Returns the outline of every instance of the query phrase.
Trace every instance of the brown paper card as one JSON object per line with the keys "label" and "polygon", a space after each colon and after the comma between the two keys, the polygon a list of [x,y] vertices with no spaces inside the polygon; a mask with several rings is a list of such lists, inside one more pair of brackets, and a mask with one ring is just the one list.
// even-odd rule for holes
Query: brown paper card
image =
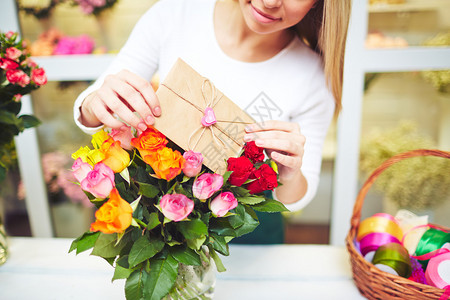
{"label": "brown paper card", "polygon": [[[176,144],[186,151],[191,150],[202,153],[204,159],[203,164],[211,170],[222,175],[226,170],[226,160],[230,157],[237,157],[243,146],[244,127],[248,124],[254,123],[253,119],[222,93],[214,87],[212,82],[203,77],[182,60],[178,59],[159,88],[156,93],[161,104],[162,115],[156,119],[154,126]],[[202,127],[201,120],[208,102],[212,107],[218,122],[208,127]],[[214,103],[210,100],[215,95]]]}

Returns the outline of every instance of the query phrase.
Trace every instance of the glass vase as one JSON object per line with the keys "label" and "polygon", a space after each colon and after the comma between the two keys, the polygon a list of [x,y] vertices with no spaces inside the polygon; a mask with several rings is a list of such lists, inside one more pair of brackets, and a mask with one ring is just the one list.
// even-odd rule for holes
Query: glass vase
{"label": "glass vase", "polygon": [[2,220],[1,215],[0,217],[0,265],[1,265],[6,262],[6,261],[8,254],[7,236],[6,233]]}
{"label": "glass vase", "polygon": [[173,288],[165,298],[162,299],[167,300],[177,300],[200,299],[205,300],[213,299],[216,278],[215,267],[212,260],[209,262],[202,262],[202,265],[198,266],[185,265],[181,263],[179,265],[177,278]]}

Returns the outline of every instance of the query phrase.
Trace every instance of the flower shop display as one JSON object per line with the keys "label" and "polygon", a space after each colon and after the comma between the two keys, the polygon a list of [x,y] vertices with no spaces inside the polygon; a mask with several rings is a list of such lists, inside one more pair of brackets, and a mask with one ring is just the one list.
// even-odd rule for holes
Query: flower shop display
{"label": "flower shop display", "polygon": [[[396,298],[409,299],[448,299],[450,295],[450,228],[428,223],[428,216],[418,216],[409,211],[401,210],[395,216],[385,213],[379,213],[361,221],[361,211],[364,200],[370,188],[383,172],[406,159],[411,160],[425,156],[434,156],[440,159],[438,164],[448,161],[450,157],[450,152],[438,150],[416,149],[395,155],[386,160],[373,171],[360,190],[354,206],[351,222],[351,227],[346,239],[346,245],[349,252],[354,280],[361,294],[369,299],[392,299]],[[415,173],[409,173],[410,181],[414,180]],[[415,188],[410,183],[406,188]],[[411,168],[409,172],[415,172]]]}
{"label": "flower shop display", "polygon": [[20,115],[21,105],[21,97],[47,83],[47,78],[44,69],[39,67],[31,58],[28,50],[22,39],[21,40],[16,32],[0,32],[0,122],[2,129],[0,132],[0,182],[4,179],[8,169],[15,161],[13,138],[27,128],[31,128],[38,125],[39,121],[35,116],[24,114]]}
{"label": "flower shop display", "polygon": [[83,13],[87,15],[93,14],[96,15],[100,14],[101,12],[105,10],[113,7],[118,1],[119,0],[72,0],[73,5],[78,5]]}
{"label": "flower shop display", "polygon": [[244,144],[242,139],[245,125],[254,121],[216,89],[211,82],[197,73],[183,61],[178,60],[157,91],[162,111],[168,111],[157,119],[155,125],[142,132],[135,132],[126,126],[109,132],[101,131],[92,137],[92,148],[82,147],[71,156],[75,159],[72,169],[79,184],[99,210],[95,212],[96,220],[91,226],[90,230],[74,241],[70,249],[78,253],[93,248],[91,254],[105,258],[115,269],[113,279],[126,279],[125,292],[127,299],[211,299],[214,287],[214,275],[211,264],[215,265],[218,271],[226,271],[218,254],[230,255],[228,243],[233,239],[253,231],[259,224],[255,211],[270,212],[287,211],[283,204],[266,196],[266,192],[272,191],[279,185],[276,164],[265,156],[263,149],[256,146],[254,142]]}
{"label": "flower shop display", "polygon": [[[431,83],[440,93],[450,93],[450,70],[428,70],[426,71],[422,71],[421,74],[426,81]],[[444,32],[438,34],[432,38],[426,40],[423,44],[424,46],[433,47],[446,47],[450,46],[450,31]]]}
{"label": "flower shop display", "polygon": [[38,1],[32,0],[34,1],[24,0],[18,0],[18,6],[19,10],[24,11],[27,15],[32,15],[38,19],[42,19],[49,18],[56,6],[61,3],[65,1],[66,0],[56,0]]}
{"label": "flower shop display", "polygon": [[93,53],[95,50],[95,42],[92,38],[85,34],[82,34],[78,36],[68,36],[63,33],[57,29],[52,28],[39,35],[39,38],[31,44],[31,54],[34,56],[66,55],[89,54]]}

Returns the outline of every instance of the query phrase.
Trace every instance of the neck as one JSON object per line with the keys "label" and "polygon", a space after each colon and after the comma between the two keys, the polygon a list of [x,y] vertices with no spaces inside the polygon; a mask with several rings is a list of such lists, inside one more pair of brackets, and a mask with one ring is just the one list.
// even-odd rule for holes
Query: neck
{"label": "neck", "polygon": [[286,30],[265,34],[260,34],[253,31],[247,26],[241,11],[238,1],[219,0],[216,5],[214,16],[216,38],[223,51],[232,57],[241,60],[251,62],[263,61],[275,55],[288,45],[294,36],[292,31]]}

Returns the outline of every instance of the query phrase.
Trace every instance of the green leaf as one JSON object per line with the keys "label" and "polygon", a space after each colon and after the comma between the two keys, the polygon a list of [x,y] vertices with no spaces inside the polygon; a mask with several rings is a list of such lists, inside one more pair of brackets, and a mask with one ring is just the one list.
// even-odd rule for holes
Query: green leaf
{"label": "green leaf", "polygon": [[212,246],[215,250],[223,255],[228,256],[229,254],[229,247],[224,237],[218,235],[213,233],[211,233],[210,238],[210,242]]}
{"label": "green leaf", "polygon": [[206,240],[206,236],[201,236],[203,237],[191,239],[187,239],[186,242],[189,248],[196,250],[200,250],[201,246],[203,245]]}
{"label": "green leaf", "polygon": [[145,287],[143,295],[145,299],[152,300],[159,300],[168,294],[175,282],[178,275],[178,262],[169,254],[166,259],[159,259],[151,260],[150,265],[150,272],[145,283]]}
{"label": "green leaf", "polygon": [[144,291],[144,282],[146,282],[148,278],[148,274],[143,270],[136,270],[130,275],[126,281],[125,287],[125,291],[126,299],[131,300],[139,300],[143,299]]}
{"label": "green leaf", "polygon": [[176,246],[170,248],[170,252],[171,254],[177,261],[186,265],[193,265],[197,266],[201,265],[201,260],[199,254],[193,250],[184,246]]}
{"label": "green leaf", "polygon": [[229,222],[233,229],[235,229],[243,225],[244,225],[245,219],[245,209],[243,205],[239,204],[238,205],[234,210],[236,214],[229,217],[228,218]]}
{"label": "green leaf", "polygon": [[119,279],[126,279],[136,270],[132,269],[125,268],[117,264],[116,264],[112,281]]}
{"label": "green leaf", "polygon": [[8,112],[9,111],[0,110],[0,123],[8,124],[12,125],[16,125],[19,123],[19,119],[17,118],[15,114]]}
{"label": "green leaf", "polygon": [[288,209],[280,202],[276,200],[272,199],[266,199],[265,201],[259,204],[255,205],[252,206],[253,209],[257,211],[264,212],[270,212],[268,213],[279,212],[288,211]]}
{"label": "green leaf", "polygon": [[141,182],[138,182],[139,186],[139,192],[146,197],[151,198],[153,198],[157,196],[158,195],[160,191],[158,187],[156,187],[153,185]]}
{"label": "green leaf", "polygon": [[206,235],[208,235],[208,229],[205,223],[203,222],[199,219],[193,219],[189,221],[182,221],[177,223],[177,229],[183,234],[186,239],[194,239],[202,237]]}
{"label": "green leaf", "polygon": [[266,199],[263,197],[238,197],[237,199],[239,203],[250,205],[254,205],[262,202]]}
{"label": "green leaf", "polygon": [[230,176],[233,172],[234,171],[228,171],[224,173],[223,176],[223,182],[226,183]]}
{"label": "green leaf", "polygon": [[147,229],[150,230],[151,230],[157,226],[161,223],[158,217],[158,213],[154,212],[149,215]]}
{"label": "green leaf", "polygon": [[145,235],[137,240],[133,245],[129,254],[128,260],[130,267],[134,267],[140,263],[152,257],[157,253],[162,250],[164,246],[164,242],[160,240],[152,238],[150,239]]}
{"label": "green leaf", "polygon": [[[236,237],[238,237],[251,232],[254,231],[259,224],[259,221],[254,219],[247,211],[245,211],[244,216],[244,224],[241,226],[235,229],[236,235]],[[229,218],[232,218],[236,216],[233,216]]]}
{"label": "green leaf", "polygon": [[96,241],[100,234],[100,232],[85,232],[84,234],[73,241],[70,247],[69,252],[69,253],[76,249],[76,254],[78,254],[87,250],[93,247],[94,247]]}
{"label": "green leaf", "polygon": [[34,116],[30,115],[22,115],[21,114],[20,119],[22,119],[24,127],[26,128],[30,128],[35,127],[41,124],[41,121]]}
{"label": "green leaf", "polygon": [[210,244],[209,246],[208,244],[209,253],[211,257],[212,257],[214,261],[218,272],[222,272],[226,271],[226,269],[223,264],[220,258]]}
{"label": "green leaf", "polygon": [[126,244],[126,239],[122,239],[118,245],[114,245],[116,244],[117,236],[117,234],[108,234],[100,233],[99,237],[98,238],[95,243],[94,248],[91,254],[105,258],[112,258],[118,255],[122,249]]}

